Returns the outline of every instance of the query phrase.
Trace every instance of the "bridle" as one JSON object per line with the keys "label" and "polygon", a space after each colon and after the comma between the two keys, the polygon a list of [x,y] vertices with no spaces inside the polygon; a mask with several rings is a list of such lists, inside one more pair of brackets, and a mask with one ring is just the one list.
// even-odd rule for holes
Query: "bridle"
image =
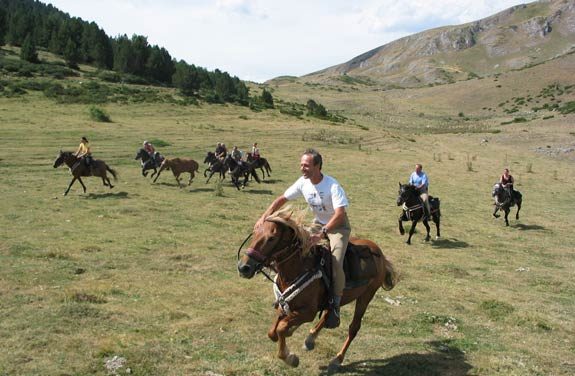
{"label": "bridle", "polygon": [[[293,237],[288,245],[275,252],[271,255],[267,256],[263,254],[257,249],[251,247],[245,250],[245,255],[257,262],[255,269],[255,273],[263,273],[269,280],[273,281],[267,273],[263,271],[263,267],[269,267],[275,270],[274,265],[280,265],[288,261],[295,256],[302,252],[294,252],[294,250],[302,249],[300,240],[297,236],[295,230]],[[254,233],[252,231],[246,238],[240,246],[237,253],[238,261],[240,258],[241,249]]]}

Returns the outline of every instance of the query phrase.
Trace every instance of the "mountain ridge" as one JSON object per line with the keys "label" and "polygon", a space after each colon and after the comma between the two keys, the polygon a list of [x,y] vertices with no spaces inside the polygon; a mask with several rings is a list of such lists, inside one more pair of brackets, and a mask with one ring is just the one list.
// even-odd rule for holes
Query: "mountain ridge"
{"label": "mountain ridge", "polygon": [[419,87],[427,85],[444,84],[476,77],[487,76],[541,63],[548,60],[575,50],[575,2],[568,0],[541,0],[533,3],[517,5],[483,19],[460,25],[439,27],[404,37],[368,51],[355,57],[344,63],[335,65],[303,76],[298,79],[308,82],[339,83],[347,77],[359,79],[373,85],[397,87]]}

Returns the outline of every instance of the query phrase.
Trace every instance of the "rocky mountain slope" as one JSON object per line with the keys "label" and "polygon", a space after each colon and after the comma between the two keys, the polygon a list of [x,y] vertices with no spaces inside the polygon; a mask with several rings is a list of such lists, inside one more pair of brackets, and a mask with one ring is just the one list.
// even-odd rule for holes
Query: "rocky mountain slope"
{"label": "rocky mountain slope", "polygon": [[533,3],[516,6],[481,20],[462,25],[441,27],[405,37],[369,51],[346,62],[305,76],[300,79],[308,82],[337,83],[359,83],[390,88],[401,87],[417,87],[448,83],[476,77],[482,77],[539,64],[575,51],[575,0],[541,0]]}

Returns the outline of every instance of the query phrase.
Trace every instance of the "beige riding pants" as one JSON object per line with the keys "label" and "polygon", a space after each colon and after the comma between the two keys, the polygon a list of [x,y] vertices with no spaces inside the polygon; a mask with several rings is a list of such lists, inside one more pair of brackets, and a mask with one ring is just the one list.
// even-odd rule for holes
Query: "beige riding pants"
{"label": "beige riding pants", "polygon": [[431,212],[429,204],[429,197],[427,191],[420,194],[420,197],[424,204],[427,209],[427,211],[431,216]]}
{"label": "beige riding pants", "polygon": [[345,287],[345,276],[343,266],[345,254],[349,240],[351,228],[346,214],[344,223],[337,228],[333,229],[327,233],[330,243],[332,258],[332,271],[334,284],[333,289],[335,295],[341,296]]}

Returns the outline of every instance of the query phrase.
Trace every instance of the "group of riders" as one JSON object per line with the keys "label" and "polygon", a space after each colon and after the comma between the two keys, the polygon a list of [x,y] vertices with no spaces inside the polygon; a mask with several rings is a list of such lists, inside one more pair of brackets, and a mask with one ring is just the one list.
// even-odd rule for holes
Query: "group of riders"
{"label": "group of riders", "polygon": [[[217,158],[221,161],[225,161],[224,160],[228,154],[228,150],[225,143],[219,142],[216,146],[214,153]],[[240,164],[244,161],[245,156],[243,151],[239,150],[235,144],[232,149],[229,153],[234,160]],[[260,158],[260,152],[257,142],[253,144],[251,150],[251,159],[255,160]]]}
{"label": "group of riders", "polygon": [[[343,263],[349,240],[351,229],[347,214],[348,200],[345,192],[337,180],[328,175],[324,175],[322,171],[323,160],[321,154],[313,149],[308,149],[302,155],[300,161],[300,171],[302,176],[281,195],[274,200],[257,221],[254,227],[254,232],[259,231],[269,216],[278,210],[288,201],[303,197],[314,214],[314,222],[321,227],[321,232],[311,235],[311,243],[317,243],[323,238],[329,239],[332,261],[333,282],[326,325],[327,329],[338,327],[340,323],[339,310],[345,284],[345,277],[343,269]],[[429,179],[422,166],[418,163],[409,178],[409,184],[416,188],[424,208],[424,218],[429,218],[431,214],[429,202]],[[80,163],[84,163],[89,167],[92,162],[91,150],[87,137],[82,137],[81,142],[75,154],[78,159],[77,163],[72,169],[76,168]],[[499,184],[507,192],[508,200],[513,201],[517,193],[513,190],[514,179],[506,167],[499,180]],[[150,142],[144,140],[143,147],[153,161],[157,164],[161,163],[161,156]],[[228,151],[225,144],[219,142],[214,152],[217,158],[222,161],[227,157]],[[244,154],[235,145],[230,152],[230,156],[240,164],[244,159]],[[251,157],[255,159],[261,158],[258,144],[254,143],[251,149]]]}
{"label": "group of riders", "polygon": [[[72,170],[76,169],[81,163],[83,163],[90,168],[93,162],[91,148],[88,140],[86,137],[82,137],[78,147],[74,154],[77,157],[78,161],[72,168]],[[160,153],[156,151],[152,143],[148,141],[144,141],[142,145],[144,150],[150,157],[145,163],[149,163],[159,167],[164,158]],[[228,151],[224,143],[218,142],[214,152],[217,158],[223,162],[228,154]],[[245,161],[245,154],[234,145],[229,155],[240,165]],[[257,142],[252,145],[250,154],[252,162],[260,158],[260,151]]]}

